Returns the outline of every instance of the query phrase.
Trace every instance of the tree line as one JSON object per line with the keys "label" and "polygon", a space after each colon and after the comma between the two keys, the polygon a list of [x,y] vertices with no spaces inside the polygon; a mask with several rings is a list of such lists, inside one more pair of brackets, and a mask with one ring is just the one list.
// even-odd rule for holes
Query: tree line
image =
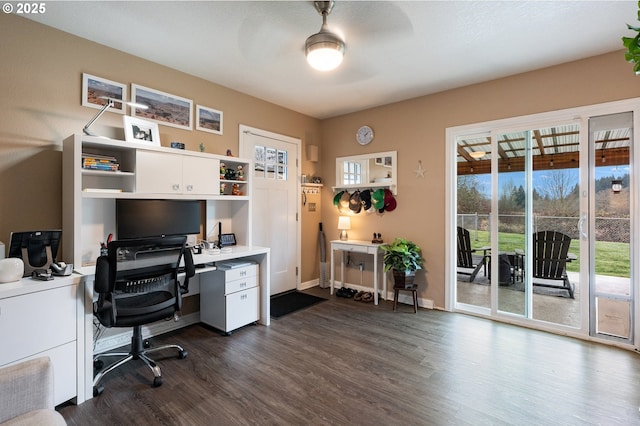
{"label": "tree line", "polygon": [[[575,178],[575,174],[567,170],[546,170],[544,181],[536,184],[532,191],[533,209],[534,214],[544,216],[579,217],[579,188]],[[600,217],[629,217],[629,173],[620,177],[608,176],[600,178],[595,181],[596,203],[596,215]],[[477,175],[458,176],[457,192],[458,214],[471,214],[475,213],[488,214],[491,210],[491,199],[480,191]],[[512,180],[500,185],[498,207],[501,214],[523,214],[525,210],[526,192],[523,185],[516,185]],[[611,189],[611,182],[615,179],[622,180],[622,191],[618,194],[614,194]]]}

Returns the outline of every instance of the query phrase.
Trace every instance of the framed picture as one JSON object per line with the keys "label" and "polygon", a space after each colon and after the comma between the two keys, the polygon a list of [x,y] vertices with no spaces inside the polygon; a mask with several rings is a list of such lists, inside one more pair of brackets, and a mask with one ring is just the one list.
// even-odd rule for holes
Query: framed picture
{"label": "framed picture", "polygon": [[160,146],[160,140],[158,124],[157,123],[129,116],[124,116],[123,119],[125,134],[125,140],[128,142],[145,143],[156,146]]}
{"label": "framed picture", "polygon": [[376,157],[375,160],[375,164],[378,165],[383,165],[383,158],[381,157]]}
{"label": "framed picture", "polygon": [[[123,100],[127,100],[127,85],[88,74],[83,72],[82,79],[82,98],[81,102],[82,106],[100,109],[105,105],[107,100],[103,98],[109,98]],[[107,110],[124,114],[126,109],[124,102],[114,102],[114,106]]]}
{"label": "framed picture", "polygon": [[223,135],[223,112],[218,110],[199,105],[196,105],[196,130],[197,130]]}
{"label": "framed picture", "polygon": [[154,121],[167,126],[190,130],[192,129],[192,110],[193,104],[192,100],[173,95],[159,91],[134,84],[132,84],[132,102],[146,105],[149,109],[139,109],[132,106],[132,116]]}

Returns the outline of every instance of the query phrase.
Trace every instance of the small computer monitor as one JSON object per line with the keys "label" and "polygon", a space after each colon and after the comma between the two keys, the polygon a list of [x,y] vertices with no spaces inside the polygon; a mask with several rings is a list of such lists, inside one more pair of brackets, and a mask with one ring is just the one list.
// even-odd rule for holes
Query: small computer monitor
{"label": "small computer monitor", "polygon": [[61,230],[41,230],[37,231],[11,232],[9,251],[8,256],[22,259],[25,265],[25,276],[30,274],[34,268],[48,268],[50,263],[55,261],[58,253],[62,232]]}

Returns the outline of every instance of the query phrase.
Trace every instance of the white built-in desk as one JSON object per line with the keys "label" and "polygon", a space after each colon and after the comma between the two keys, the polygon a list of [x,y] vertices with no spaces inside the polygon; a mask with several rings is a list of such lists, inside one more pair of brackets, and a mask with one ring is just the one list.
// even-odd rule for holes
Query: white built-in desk
{"label": "white built-in desk", "polygon": [[[131,330],[118,328],[100,329],[101,335],[94,342],[93,305],[93,288],[96,260],[100,254],[100,244],[110,233],[117,237],[116,204],[118,199],[156,199],[197,200],[202,203],[204,212],[202,219],[204,229],[213,230],[220,223],[226,232],[235,234],[238,245],[220,253],[206,252],[194,256],[196,275],[189,282],[190,291],[182,297],[192,304],[202,285],[211,285],[216,262],[243,259],[258,263],[259,290],[253,290],[252,297],[258,292],[259,304],[259,324],[270,325],[270,248],[252,246],[252,178],[253,160],[171,148],[75,134],[63,140],[62,173],[63,182],[62,219],[63,234],[62,251],[65,263],[74,264],[86,284],[77,289],[82,305],[78,322],[84,336],[82,354],[78,358],[78,375],[82,369],[83,389],[86,399],[92,398],[93,354],[130,344]],[[152,336],[200,322],[200,310],[190,309],[176,321],[159,321],[142,327],[143,337]],[[104,156],[117,166],[118,171],[96,170],[84,167],[83,157]],[[240,167],[246,172],[242,178],[229,178],[219,173],[222,165],[235,170]],[[52,315],[48,325],[57,323],[58,317]],[[233,186],[240,189],[241,195],[233,195]]]}
{"label": "white built-in desk", "polygon": [[382,251],[380,248],[381,244],[375,244],[367,241],[349,240],[345,241],[339,240],[330,241],[331,249],[331,279],[330,277],[331,288],[330,292],[332,295],[335,283],[334,279],[335,275],[334,250],[341,250],[341,288],[345,280],[345,273],[344,269],[345,265],[345,252],[363,253],[368,254],[373,256],[374,264],[374,304],[378,304],[379,273],[383,276],[383,287],[382,298],[386,298],[387,286],[387,280],[385,272],[384,274]]}

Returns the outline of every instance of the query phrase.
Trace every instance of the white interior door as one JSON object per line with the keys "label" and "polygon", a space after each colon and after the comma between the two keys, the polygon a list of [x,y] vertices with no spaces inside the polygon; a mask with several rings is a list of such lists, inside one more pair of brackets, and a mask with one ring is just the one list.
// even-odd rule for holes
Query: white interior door
{"label": "white interior door", "polygon": [[240,126],[240,152],[242,157],[253,158],[254,162],[252,194],[253,204],[252,220],[253,244],[271,248],[271,295],[296,289],[298,284],[298,267],[300,263],[298,210],[299,202],[298,179],[299,173],[297,164],[300,150],[301,140],[245,126]]}

